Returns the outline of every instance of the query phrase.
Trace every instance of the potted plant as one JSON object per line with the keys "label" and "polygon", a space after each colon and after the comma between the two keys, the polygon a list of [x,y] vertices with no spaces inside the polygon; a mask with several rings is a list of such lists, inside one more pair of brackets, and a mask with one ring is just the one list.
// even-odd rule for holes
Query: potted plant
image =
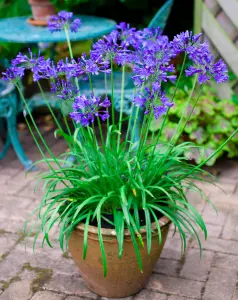
{"label": "potted plant", "polygon": [[[43,242],[51,246],[49,235],[51,229],[56,222],[60,225],[59,242],[62,249],[68,246],[73,258],[79,266],[81,274],[88,288],[101,296],[112,297],[125,297],[136,293],[144,287],[160,254],[166,239],[170,223],[174,224],[179,233],[185,251],[187,235],[191,234],[196,237],[201,247],[198,231],[202,231],[207,238],[206,226],[200,214],[189,202],[185,193],[185,189],[196,191],[203,196],[202,190],[193,182],[204,181],[212,182],[212,178],[201,168],[225,146],[238,131],[237,128],[216,151],[196,166],[191,164],[182,153],[197,146],[191,143],[177,143],[199,99],[199,95],[195,100],[191,97],[196,88],[201,90],[208,80],[213,79],[218,83],[228,80],[227,69],[223,61],[214,62],[206,43],[200,43],[200,36],[187,32],[179,34],[171,42],[158,28],[138,30],[122,23],[110,34],[94,44],[89,58],[84,55],[76,60],[73,56],[69,38],[69,30],[75,32],[80,25],[80,21],[71,19],[73,14],[62,12],[49,21],[49,27],[51,31],[65,30],[71,58],[56,64],[40,56],[19,54],[12,62],[12,67],[5,72],[3,78],[15,84],[25,104],[28,115],[26,121],[38,147],[49,170],[40,175],[40,181],[44,181],[45,193],[36,212],[41,221],[40,227],[35,237],[33,248],[39,235],[43,231]],[[55,157],[39,130],[21,91],[19,81],[24,75],[25,69],[31,69],[34,79],[38,84],[47,104],[39,79],[51,79],[52,91],[56,94],[61,104],[72,103],[71,118],[73,129],[64,116],[65,127],[60,123],[49,105],[50,111],[58,128],[54,136],[63,136],[71,151]],[[179,82],[188,58],[194,64],[185,70],[186,76],[193,76],[193,88],[186,101],[188,105],[181,111],[180,119],[169,142],[162,142],[160,138],[165,126],[169,111],[173,104]],[[135,113],[130,115],[129,120],[123,116],[126,65],[133,65],[133,79],[135,86],[133,106]],[[118,122],[114,113],[114,76],[113,70],[115,62],[122,70],[121,97],[121,108]],[[101,73],[105,73],[105,96],[96,96],[94,92],[92,78]],[[148,144],[149,130],[153,117],[163,119],[159,132],[154,135],[153,142]],[[171,59],[184,51],[184,61],[180,75],[176,78]],[[139,141],[135,141],[134,136],[139,113],[142,108],[145,112]],[[78,81],[79,77],[88,79],[91,87],[91,92],[87,95],[80,93]],[[167,98],[162,84],[168,80],[175,82],[175,90],[171,98]],[[110,100],[107,96],[108,90],[108,75],[111,79]],[[75,160],[69,164],[68,155],[73,155]],[[48,158],[40,145],[40,141],[50,156]],[[34,224],[28,232],[29,236],[36,229]],[[123,122],[132,125],[123,128]],[[187,106],[192,107],[187,114]]]}
{"label": "potted plant", "polygon": [[42,26],[47,25],[47,21],[50,16],[56,13],[56,10],[54,6],[50,0],[28,0],[32,10],[32,18],[31,18],[28,20],[30,24],[37,26]]}

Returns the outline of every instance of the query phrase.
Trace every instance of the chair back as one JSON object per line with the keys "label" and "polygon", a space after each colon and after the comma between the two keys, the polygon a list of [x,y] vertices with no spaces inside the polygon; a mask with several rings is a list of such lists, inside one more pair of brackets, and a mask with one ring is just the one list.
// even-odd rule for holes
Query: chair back
{"label": "chair back", "polygon": [[148,28],[151,28],[160,27],[163,31],[165,27],[169,16],[171,11],[174,0],[167,0],[165,3],[159,10],[156,14],[151,21],[148,26]]}

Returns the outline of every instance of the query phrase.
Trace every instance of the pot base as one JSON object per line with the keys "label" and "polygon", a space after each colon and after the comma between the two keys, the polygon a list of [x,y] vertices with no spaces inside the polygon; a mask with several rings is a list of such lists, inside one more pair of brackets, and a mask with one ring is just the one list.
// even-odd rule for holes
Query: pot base
{"label": "pot base", "polygon": [[[31,7],[32,11],[33,18],[35,22],[32,24],[32,20],[30,24],[31,24],[35,26],[46,26],[47,25],[47,21],[50,16],[56,14],[56,10],[54,6],[51,2],[50,0],[28,0],[29,3]],[[39,21],[45,21],[46,23],[39,25],[38,22]]]}
{"label": "pot base", "polygon": [[39,26],[46,27],[48,24],[47,20],[36,20],[32,17],[30,18],[28,18],[27,21],[30,25],[35,26]]}
{"label": "pot base", "polygon": [[[147,251],[146,238],[146,233],[142,234],[145,246],[143,247],[139,246],[143,268],[143,273],[140,272],[133,244],[129,234],[124,236],[124,250],[122,258],[118,258],[118,245],[114,230],[102,229],[103,239],[107,262],[107,276],[104,278],[103,271],[103,265],[101,255],[100,247],[97,234],[97,228],[89,225],[88,236],[87,258],[83,261],[83,238],[84,233],[83,229],[84,225],[78,226],[72,234],[69,243],[69,251],[79,267],[81,275],[87,287],[93,292],[103,297],[112,298],[121,298],[131,296],[137,293],[146,286],[155,264],[159,257],[164,245],[168,233],[170,221],[162,217],[164,226],[161,226],[162,240],[162,244],[158,244],[158,235],[155,228],[152,238],[152,246],[150,255]],[[111,235],[107,233],[110,231]]]}

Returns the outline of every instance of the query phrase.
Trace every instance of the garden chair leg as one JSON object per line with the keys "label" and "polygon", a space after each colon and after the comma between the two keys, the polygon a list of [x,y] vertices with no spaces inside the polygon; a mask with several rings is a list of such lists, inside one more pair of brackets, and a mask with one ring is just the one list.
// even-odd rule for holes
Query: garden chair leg
{"label": "garden chair leg", "polygon": [[4,125],[4,119],[2,118],[0,118],[0,137],[4,137],[4,136],[6,133]]}
{"label": "garden chair leg", "polygon": [[26,170],[36,170],[36,166],[35,168],[32,164],[32,161],[28,159],[25,153],[19,140],[17,131],[16,126],[16,105],[15,101],[10,101],[12,102],[11,104],[12,112],[7,119],[7,129],[11,144],[12,144],[15,151],[20,161]]}
{"label": "garden chair leg", "polygon": [[8,137],[4,140],[3,138],[3,142],[4,146],[3,144],[3,149],[0,153],[0,160],[2,160],[5,156],[11,144],[11,140],[9,135],[6,136]]}

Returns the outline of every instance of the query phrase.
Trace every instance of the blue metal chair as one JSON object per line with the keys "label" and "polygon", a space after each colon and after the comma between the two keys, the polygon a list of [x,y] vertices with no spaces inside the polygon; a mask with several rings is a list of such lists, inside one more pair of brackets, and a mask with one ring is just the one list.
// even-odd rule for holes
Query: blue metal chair
{"label": "blue metal chair", "polygon": [[32,169],[32,162],[27,157],[23,149],[18,137],[16,120],[17,114],[19,110],[19,103],[14,85],[10,83],[0,80],[0,136],[3,141],[3,148],[0,154],[0,160],[2,160],[6,154],[10,146],[12,145],[21,163],[22,163],[26,170]]}

